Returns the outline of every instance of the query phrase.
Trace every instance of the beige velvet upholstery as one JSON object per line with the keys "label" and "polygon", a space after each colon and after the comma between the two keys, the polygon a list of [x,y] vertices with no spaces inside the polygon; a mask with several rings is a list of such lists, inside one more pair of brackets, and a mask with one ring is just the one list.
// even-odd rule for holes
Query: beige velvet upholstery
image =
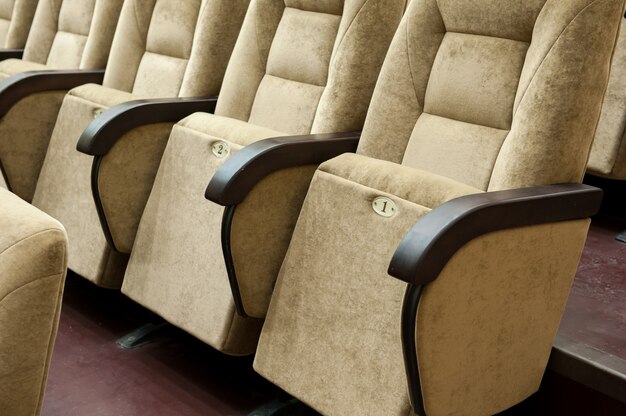
{"label": "beige velvet upholstery", "polygon": [[[314,174],[278,278],[257,349],[254,368],[272,382],[325,415],[407,415],[413,412],[408,396],[400,332],[400,314],[406,284],[387,275],[390,260],[402,238],[416,221],[449,199],[468,194],[554,183],[581,181],[601,107],[624,2],[620,0],[528,1],[412,0],[385,60],[368,114],[357,154],[340,156],[321,165]],[[498,413],[528,397],[538,389],[584,244],[589,223],[587,219],[506,230],[488,234],[467,243],[449,261],[435,282],[426,286],[418,308],[416,338],[425,410],[428,415],[481,415]],[[396,214],[386,219],[372,210],[372,201],[381,195],[396,202]]]}
{"label": "beige velvet upholstery", "polygon": [[[22,60],[11,59],[0,62],[0,80],[23,72],[37,70],[72,69],[92,69],[105,68],[123,0],[40,0],[37,6],[32,28],[29,34]],[[36,183],[54,125],[65,91],[59,90],[32,94],[17,102],[0,121],[0,159],[3,163],[13,192],[28,201],[32,199]]]}
{"label": "beige velvet upholstery", "polygon": [[[70,269],[102,287],[120,288],[128,255],[112,250],[106,242],[93,199],[91,188],[91,170],[93,157],[76,152],[76,144],[81,134],[97,113],[117,104],[141,98],[200,96],[217,95],[227,63],[239,32],[249,0],[159,0],[153,1],[127,0],[122,11],[103,85],[86,85],[73,89],[65,98],[54,129],[33,200],[34,204],[59,219],[65,226],[70,237]],[[141,126],[125,134],[101,161],[98,185],[102,202],[117,250],[129,252],[164,149],[172,127],[171,122]]]}
{"label": "beige velvet upholstery", "polygon": [[44,392],[49,364],[57,332],[67,261],[67,240],[65,232],[60,223],[4,189],[0,189],[0,407],[2,415],[21,416],[39,415]]}
{"label": "beige velvet upholstery", "polygon": [[610,79],[605,98],[602,113],[588,163],[588,172],[595,175],[622,180],[626,180],[626,23],[623,20],[613,60]]}
{"label": "beige velvet upholstery", "polygon": [[0,49],[24,49],[35,12],[37,6],[38,0],[2,0],[0,3]]}
{"label": "beige velvet upholstery", "polygon": [[292,134],[353,131],[361,128],[384,56],[405,8],[405,1],[325,0],[252,0],[227,70],[215,114],[194,114],[177,125],[173,131],[137,233],[122,290],[130,297],[219,350],[231,354],[253,353],[272,288],[309,182],[315,166],[281,172],[268,178],[236,210],[231,237],[237,273],[246,301],[246,311],[254,318],[242,319],[235,314],[224,263],[220,237],[223,208],[204,199],[203,194],[208,181],[225,160],[212,153],[211,144],[222,140],[233,154],[243,146],[265,138]]}

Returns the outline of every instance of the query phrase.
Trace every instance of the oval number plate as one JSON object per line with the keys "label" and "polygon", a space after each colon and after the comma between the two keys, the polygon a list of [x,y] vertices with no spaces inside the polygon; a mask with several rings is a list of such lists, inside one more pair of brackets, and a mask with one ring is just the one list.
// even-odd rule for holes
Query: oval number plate
{"label": "oval number plate", "polygon": [[379,215],[386,217],[392,217],[397,212],[397,207],[394,201],[389,198],[380,196],[374,199],[372,203],[373,210]]}
{"label": "oval number plate", "polygon": [[215,156],[219,158],[222,158],[227,157],[230,151],[230,147],[229,144],[223,141],[217,141],[212,143],[212,151]]}

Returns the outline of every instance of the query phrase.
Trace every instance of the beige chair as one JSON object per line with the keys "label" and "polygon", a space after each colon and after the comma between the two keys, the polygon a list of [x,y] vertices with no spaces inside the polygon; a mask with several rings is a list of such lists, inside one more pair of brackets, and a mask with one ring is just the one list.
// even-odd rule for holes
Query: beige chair
{"label": "beige chair", "polygon": [[[122,11],[103,85],[88,84],[71,90],[65,98],[54,129],[32,203],[61,221],[66,228],[70,239],[69,268],[101,287],[120,288],[133,238],[173,124],[191,113],[214,108],[215,100],[206,98],[219,92],[225,70],[248,6],[249,0],[159,0],[155,1],[127,0]],[[87,148],[95,158],[76,151],[78,139],[88,142]],[[94,203],[92,186],[103,193]],[[200,97],[184,99],[178,97]]]}
{"label": "beige chair", "polygon": [[[230,292],[227,267],[222,256],[221,234],[230,227],[222,228],[223,208],[202,198],[206,182],[222,164],[246,145],[269,137],[315,133],[350,132],[361,128],[382,61],[405,8],[405,0],[366,1],[362,0],[330,0],[321,2],[310,0],[253,0],[251,4],[226,73],[215,114],[199,113],[182,120],[173,129],[138,230],[122,289],[128,296],[217,349],[230,354],[250,354],[255,350],[262,320],[237,316]],[[247,205],[238,206],[229,238],[236,250],[235,261],[248,282],[272,280],[278,271],[306,186],[294,186],[295,194],[290,191],[292,185],[308,182],[316,166],[311,165],[288,174],[274,177]],[[255,311],[249,307],[247,311],[251,317]],[[241,263],[250,268],[243,272]]]}
{"label": "beige chair", "polygon": [[12,58],[21,58],[27,39],[38,2],[38,0],[0,0],[0,60]]}
{"label": "beige chair", "polygon": [[0,188],[0,414],[10,416],[31,416],[39,414],[45,388],[48,369],[58,326],[64,282],[66,274],[67,246],[66,234],[61,224],[6,190]]}
{"label": "beige chair", "polygon": [[101,82],[123,0],[39,0],[22,59],[8,59],[0,62],[0,159],[3,167],[4,185],[25,200],[30,201],[53,127],[64,95],[71,88],[88,82]]}
{"label": "beige chair", "polygon": [[[620,180],[626,180],[626,21],[623,21],[613,60],[610,79],[605,98],[602,113],[588,163],[588,173],[598,176]],[[624,16],[626,20],[626,11]]]}
{"label": "beige chair", "polygon": [[[584,244],[591,216],[599,209],[601,190],[580,184],[599,117],[624,2],[620,0],[539,0],[527,2],[478,0],[413,0],[393,41],[378,82],[356,154],[344,154],[321,165],[315,172],[277,281],[253,365],[260,374],[325,415],[488,415],[498,413],[527,398],[538,389]],[[249,156],[249,165],[260,165],[265,156],[257,153],[255,164]],[[299,152],[296,146],[282,155],[284,160]],[[230,179],[243,181],[244,171]]]}

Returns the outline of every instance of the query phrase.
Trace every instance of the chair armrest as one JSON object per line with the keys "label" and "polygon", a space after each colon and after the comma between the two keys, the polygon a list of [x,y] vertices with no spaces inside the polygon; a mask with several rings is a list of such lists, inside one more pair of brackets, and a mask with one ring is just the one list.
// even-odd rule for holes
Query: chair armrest
{"label": "chair armrest", "polygon": [[0,61],[8,59],[21,59],[23,55],[24,49],[2,49],[4,50],[0,50]]}
{"label": "chair armrest", "polygon": [[321,163],[346,152],[354,152],[357,147],[361,132],[344,133],[317,134],[298,136],[289,136],[273,138],[258,141],[241,149],[227,160],[216,172],[212,178],[204,194],[207,199],[224,206],[238,205],[263,178],[276,171],[287,168]]}
{"label": "chair armrest", "polygon": [[114,146],[118,139],[131,130],[144,125],[165,122],[176,122],[195,112],[208,112],[213,113],[217,102],[217,97],[199,97],[197,98],[173,98],[137,100],[116,105],[105,111],[88,125],[82,134],[77,145],[77,150],[83,153],[94,156],[103,156]]}
{"label": "chair armrest", "polygon": [[2,117],[20,100],[32,94],[40,92],[60,90],[68,90],[87,83],[101,83],[104,76],[104,70],[99,69],[97,70],[71,70],[29,71],[17,74],[1,81],[0,82],[0,117]]}
{"label": "chair armrest", "polygon": [[394,254],[388,269],[390,275],[413,285],[424,285],[435,280],[453,255],[466,243],[482,235],[496,231],[513,228],[586,218],[596,214],[599,210],[603,194],[601,189],[581,184],[560,184],[484,193],[466,196],[449,201],[434,209],[417,222],[400,243]]}

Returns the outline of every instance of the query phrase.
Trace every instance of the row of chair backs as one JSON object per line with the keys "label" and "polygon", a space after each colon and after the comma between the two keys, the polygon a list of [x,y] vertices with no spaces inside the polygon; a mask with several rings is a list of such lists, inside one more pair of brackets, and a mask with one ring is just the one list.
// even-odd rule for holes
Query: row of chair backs
{"label": "row of chair backs", "polygon": [[24,48],[36,9],[38,0],[5,0],[0,3],[0,48],[11,49],[20,49]]}
{"label": "row of chair backs", "polygon": [[39,0],[33,23],[25,48],[23,59],[27,61],[43,64],[54,69],[75,68],[79,69],[102,68],[106,65],[108,54],[123,0]]}
{"label": "row of chair backs", "polygon": [[219,90],[228,59],[239,32],[238,27],[243,19],[249,0],[193,0],[182,2],[175,0],[127,0],[122,11],[104,81],[104,86],[146,97],[201,96],[215,94]]}

